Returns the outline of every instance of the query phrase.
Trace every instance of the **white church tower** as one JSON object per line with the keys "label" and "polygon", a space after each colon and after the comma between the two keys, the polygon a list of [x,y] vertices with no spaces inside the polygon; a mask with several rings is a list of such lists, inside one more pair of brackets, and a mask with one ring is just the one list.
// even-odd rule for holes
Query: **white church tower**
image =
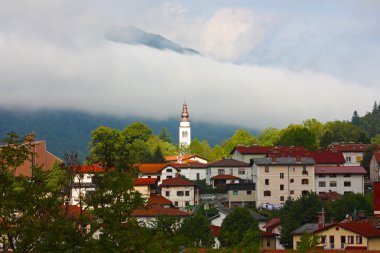
{"label": "white church tower", "polygon": [[191,130],[190,126],[189,115],[186,102],[183,105],[182,113],[181,118],[179,129],[179,146],[181,146],[186,147],[190,145],[191,141]]}

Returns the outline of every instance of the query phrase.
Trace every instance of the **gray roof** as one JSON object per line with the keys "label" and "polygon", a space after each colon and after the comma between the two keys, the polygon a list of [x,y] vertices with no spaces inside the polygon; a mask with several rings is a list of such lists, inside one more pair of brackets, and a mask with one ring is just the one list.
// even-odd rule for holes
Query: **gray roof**
{"label": "gray roof", "polygon": [[296,229],[292,232],[290,233],[293,235],[301,235],[307,233],[312,233],[318,229],[318,224],[316,223],[307,223]]}
{"label": "gray roof", "polygon": [[[249,210],[253,218],[258,221],[267,221],[268,219],[268,218],[262,215],[261,215],[254,211],[250,210]],[[233,208],[219,207],[218,206],[217,210],[228,215],[230,213],[234,210]]]}
{"label": "gray roof", "polygon": [[258,165],[277,165],[275,164],[282,165],[314,165],[315,163],[314,159],[313,158],[303,157],[299,158],[291,157],[282,157],[274,158],[268,157],[270,158],[253,158],[250,160],[254,161],[252,162]]}

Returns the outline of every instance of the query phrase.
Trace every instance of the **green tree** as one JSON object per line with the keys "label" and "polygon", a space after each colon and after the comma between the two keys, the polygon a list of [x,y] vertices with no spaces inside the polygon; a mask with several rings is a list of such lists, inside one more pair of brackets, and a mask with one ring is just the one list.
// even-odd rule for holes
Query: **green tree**
{"label": "green tree", "polygon": [[300,243],[297,246],[298,252],[301,253],[307,253],[311,250],[315,249],[318,245],[320,242],[320,238],[317,236],[316,236],[312,234],[306,233],[302,235],[300,239]]}
{"label": "green tree", "polygon": [[305,127],[301,125],[289,125],[289,126],[281,131],[281,136],[279,142],[278,140],[278,144],[288,146],[303,146],[308,149],[311,150],[315,150],[317,147],[316,137],[314,133],[312,131]]}
{"label": "green tree", "polygon": [[360,163],[362,167],[364,167],[366,169],[367,173],[367,175],[369,175],[370,169],[370,164],[373,154],[373,152],[377,150],[377,145],[371,145],[371,146],[364,150],[363,157],[363,158]]}
{"label": "green tree", "polygon": [[235,247],[239,245],[242,241],[246,232],[250,229],[258,230],[258,223],[252,216],[249,209],[243,207],[239,207],[234,209],[231,213],[227,215],[225,219],[223,220],[219,236],[219,239],[223,247]]}
{"label": "green tree", "polygon": [[188,148],[190,153],[193,154],[195,154],[205,158],[208,159],[211,152],[211,149],[207,141],[205,140],[199,141],[196,137],[190,144]]}
{"label": "green tree", "polygon": [[261,236],[260,234],[260,230],[255,227],[251,227],[244,233],[242,241],[238,244],[237,248],[242,251],[245,252],[260,252],[260,240]]}
{"label": "green tree", "polygon": [[287,248],[293,248],[293,241],[292,237],[291,232],[302,225],[308,223],[313,223],[317,222],[317,213],[322,209],[322,203],[318,196],[314,193],[309,193],[311,194],[304,195],[295,200],[290,198],[286,201],[283,207],[280,211],[281,227],[282,225],[281,234],[281,243]]}
{"label": "green tree", "polygon": [[328,147],[331,143],[336,142],[348,142],[363,143],[367,143],[370,141],[367,132],[360,127],[352,125],[351,123],[344,121],[334,121],[332,122],[327,122],[325,125],[325,131],[321,138],[320,146],[324,148]]}
{"label": "green tree", "polygon": [[230,156],[230,152],[232,151],[235,146],[240,145],[250,146],[256,144],[258,144],[258,141],[256,137],[255,137],[250,133],[245,130],[241,129],[239,129],[228,139],[223,142],[222,147],[224,151],[225,156]]}
{"label": "green tree", "polygon": [[161,130],[159,134],[159,139],[165,142],[172,143],[172,141],[170,133],[166,127],[162,127],[164,128],[161,128]]}
{"label": "green tree", "polygon": [[151,162],[156,163],[161,163],[165,162],[165,161],[164,157],[160,148],[160,146],[157,146],[153,154],[152,155]]}
{"label": "green tree", "polygon": [[364,210],[366,214],[372,214],[373,212],[373,204],[370,199],[365,196],[365,195],[357,193],[358,194],[347,194],[343,195],[343,197],[330,203],[329,202],[328,212],[329,212],[331,217],[333,217],[336,221],[342,220],[346,217],[347,213],[349,215],[353,215],[356,211],[356,215],[359,210]]}
{"label": "green tree", "polygon": [[276,129],[278,128],[269,127],[265,129],[258,135],[258,139],[259,145],[264,146],[272,146],[276,145],[279,141],[281,136],[280,134],[280,130]]}
{"label": "green tree", "polygon": [[304,121],[303,122],[303,126],[309,130],[315,135],[317,147],[319,147],[320,143],[320,141],[324,132],[324,126],[321,122],[314,118],[310,119],[308,119]]}
{"label": "green tree", "polygon": [[190,243],[190,245],[186,245],[195,248],[211,248],[214,244],[214,239],[212,235],[210,227],[211,225],[209,220],[203,215],[197,212],[196,211],[195,215],[185,219],[181,225],[180,230],[179,228],[179,233],[186,237]]}
{"label": "green tree", "polygon": [[219,145],[215,145],[212,149],[209,156],[209,160],[210,162],[222,159],[225,157],[224,151]]}
{"label": "green tree", "polygon": [[379,146],[380,142],[380,134],[375,135],[372,139],[371,137],[371,143],[374,144],[378,144]]}

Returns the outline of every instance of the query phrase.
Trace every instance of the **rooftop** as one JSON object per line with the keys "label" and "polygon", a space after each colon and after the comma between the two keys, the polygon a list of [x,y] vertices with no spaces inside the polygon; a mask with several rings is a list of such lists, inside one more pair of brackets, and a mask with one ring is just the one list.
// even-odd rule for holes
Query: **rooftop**
{"label": "rooftop", "polygon": [[138,165],[138,168],[140,172],[147,174],[152,174],[159,173],[165,168],[169,166],[171,166],[165,163],[145,163],[147,164],[142,164]]}
{"label": "rooftop", "polygon": [[361,166],[315,166],[315,174],[367,174],[367,171]]}
{"label": "rooftop", "polygon": [[186,179],[182,177],[178,176],[179,177],[171,178],[170,178],[163,180],[161,186],[195,186],[195,184],[193,182]]}
{"label": "rooftop", "polygon": [[247,163],[232,159],[224,159],[211,163],[207,164],[207,167],[249,167],[249,164]]}
{"label": "rooftop", "polygon": [[154,217],[162,215],[174,216],[181,217],[186,217],[192,215],[188,212],[185,212],[178,209],[174,208],[163,207],[159,205],[148,205],[146,209],[137,209],[133,211],[132,216],[137,217]]}
{"label": "rooftop", "polygon": [[153,194],[153,196],[152,194],[148,200],[148,204],[151,205],[162,205],[160,206],[167,205],[171,205],[172,203],[173,202],[159,194]]}
{"label": "rooftop", "polygon": [[225,174],[221,174],[211,177],[212,180],[230,180],[234,179],[232,180],[239,179],[240,181],[240,178],[236,176]]}
{"label": "rooftop", "polygon": [[230,190],[255,190],[256,186],[255,183],[241,183],[239,184],[227,184],[227,189]]}
{"label": "rooftop", "polygon": [[372,144],[364,144],[350,143],[344,144],[346,143],[342,143],[338,144],[331,144],[329,148],[332,150],[335,150],[343,152],[364,152],[367,148],[371,147]]}
{"label": "rooftop", "polygon": [[136,186],[151,185],[156,185],[158,180],[158,178],[136,178],[134,181],[134,185]]}
{"label": "rooftop", "polygon": [[255,164],[260,165],[295,165],[299,164],[304,165],[313,165],[316,163],[315,162],[312,158],[302,157],[297,158],[293,157],[270,157],[268,158],[252,158],[252,160]]}

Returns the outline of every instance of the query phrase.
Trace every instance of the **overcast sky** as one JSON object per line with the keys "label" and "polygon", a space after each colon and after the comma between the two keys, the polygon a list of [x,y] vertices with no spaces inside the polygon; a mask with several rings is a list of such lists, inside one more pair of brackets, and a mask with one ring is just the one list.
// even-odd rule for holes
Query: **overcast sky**
{"label": "overcast sky", "polygon": [[[160,119],[178,117],[185,97],[188,103],[191,120],[236,124],[252,128],[281,127],[310,118],[316,118],[323,122],[336,119],[350,119],[355,108],[362,115],[371,108],[375,100],[380,101],[379,65],[380,61],[380,1],[373,0],[309,1],[282,0],[248,1],[159,1],[35,0],[1,0],[0,5],[0,107],[34,109],[46,108],[59,109],[77,109],[88,112],[113,114],[118,116],[131,115]],[[107,41],[104,35],[108,28],[115,26],[132,25],[151,33],[159,34],[172,41],[199,51],[202,55],[184,55],[167,50],[163,51],[140,45],[131,45]]]}

